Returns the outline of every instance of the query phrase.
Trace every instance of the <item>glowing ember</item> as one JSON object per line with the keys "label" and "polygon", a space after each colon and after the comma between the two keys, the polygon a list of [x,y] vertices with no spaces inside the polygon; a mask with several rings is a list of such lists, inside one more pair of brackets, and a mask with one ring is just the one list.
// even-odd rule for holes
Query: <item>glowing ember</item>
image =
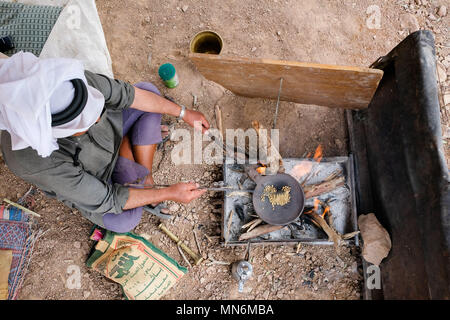
{"label": "glowing ember", "polygon": [[328,207],[326,207],[322,215],[321,214],[322,218],[325,218],[326,214],[330,211],[330,208]]}
{"label": "glowing ember", "polygon": [[321,161],[323,157],[323,152],[322,147],[323,146],[319,145],[316,150],[313,158],[316,162],[320,162]]}
{"label": "glowing ember", "polygon": [[264,165],[262,166],[257,168],[256,171],[261,175],[265,175],[266,171],[266,166]]}

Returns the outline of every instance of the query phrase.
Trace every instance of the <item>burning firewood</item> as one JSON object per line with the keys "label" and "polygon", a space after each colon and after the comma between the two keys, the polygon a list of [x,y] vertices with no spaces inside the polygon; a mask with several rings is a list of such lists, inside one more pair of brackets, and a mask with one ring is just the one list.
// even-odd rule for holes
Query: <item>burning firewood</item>
{"label": "burning firewood", "polygon": [[303,187],[305,196],[306,200],[307,199],[320,196],[322,194],[330,192],[339,187],[344,185],[345,183],[345,177],[341,176],[342,177],[336,177],[329,181],[325,181],[318,184],[305,186]]}
{"label": "burning firewood", "polygon": [[327,234],[328,238],[328,240],[334,242],[334,244],[336,248],[341,245],[344,241],[352,238],[361,232],[357,231],[341,235],[328,224],[325,218],[326,211],[321,215],[317,214],[314,210],[312,210],[308,212],[304,212],[307,214],[311,217],[313,222],[317,225]]}
{"label": "burning firewood", "polygon": [[274,147],[272,147],[272,142],[267,134],[267,130],[263,133],[264,126],[259,123],[260,122],[256,121],[252,121],[252,126],[256,131],[258,135],[260,143],[263,144],[259,147],[263,150],[268,150],[267,159],[265,162],[261,161],[263,165],[269,166],[269,168],[265,170],[267,174],[275,174],[279,172],[284,172],[284,167],[282,158],[278,150]]}

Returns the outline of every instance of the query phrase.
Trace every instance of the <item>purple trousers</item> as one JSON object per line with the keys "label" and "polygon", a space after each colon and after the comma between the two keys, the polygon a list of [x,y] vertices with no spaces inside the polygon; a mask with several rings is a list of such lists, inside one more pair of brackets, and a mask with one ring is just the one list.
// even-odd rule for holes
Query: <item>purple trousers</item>
{"label": "purple trousers", "polygon": [[[145,112],[129,108],[123,111],[123,136],[129,135],[132,145],[151,145],[160,143],[162,141],[161,132],[161,114]],[[134,229],[140,221],[144,208],[141,207],[123,211],[121,214],[107,213],[103,215],[103,224],[105,228],[111,231],[122,233],[128,232]],[[121,184],[132,183],[139,179],[146,177],[150,173],[147,168],[135,162],[120,156],[119,156],[112,175],[112,182]],[[137,87],[160,95],[159,91],[153,84],[146,82],[142,82],[135,85]]]}

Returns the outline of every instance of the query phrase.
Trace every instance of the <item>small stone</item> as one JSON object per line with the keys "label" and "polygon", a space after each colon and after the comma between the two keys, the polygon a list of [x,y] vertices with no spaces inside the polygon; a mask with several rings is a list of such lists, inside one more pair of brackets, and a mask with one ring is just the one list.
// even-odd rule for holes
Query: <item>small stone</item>
{"label": "small stone", "polygon": [[267,300],[269,296],[270,292],[268,290],[264,292],[263,295],[264,300]]}
{"label": "small stone", "polygon": [[89,291],[84,291],[83,294],[84,299],[87,299],[91,294],[91,292]]}
{"label": "small stone", "polygon": [[206,279],[205,278],[201,278],[200,281],[201,285],[202,284],[206,282]]}
{"label": "small stone", "polygon": [[437,68],[438,80],[439,82],[444,83],[446,81],[447,77],[447,73],[445,68],[441,63],[437,63]]}
{"label": "small stone", "polygon": [[450,105],[450,93],[445,93],[443,97],[444,103],[445,106]]}
{"label": "small stone", "polygon": [[79,241],[75,241],[74,243],[74,247],[78,249],[82,248],[81,247],[81,243]]}
{"label": "small stone", "polygon": [[281,35],[281,31],[277,31],[277,35],[280,36]]}
{"label": "small stone", "polygon": [[169,211],[173,213],[176,212],[180,209],[180,205],[175,203],[175,204],[170,205],[169,207]]}
{"label": "small stone", "polygon": [[266,254],[265,257],[266,260],[271,261],[272,257],[272,255],[270,252]]}
{"label": "small stone", "polygon": [[211,176],[211,173],[208,171],[206,171],[205,173],[204,171],[203,178],[207,178]]}
{"label": "small stone", "polygon": [[445,17],[447,14],[447,7],[445,5],[441,5],[438,9],[437,11],[437,15],[440,17]]}
{"label": "small stone", "polygon": [[410,32],[415,32],[413,31],[419,30],[420,27],[416,17],[413,14],[407,13],[400,15],[400,26],[402,29],[406,29]]}
{"label": "small stone", "polygon": [[252,47],[251,52],[254,52],[258,49],[256,47]]}
{"label": "small stone", "polygon": [[431,13],[428,15],[428,19],[432,21],[436,21],[437,20],[436,16],[433,16],[435,15]]}
{"label": "small stone", "polygon": [[185,12],[187,11],[189,6],[188,5],[184,5],[183,7],[182,5],[182,11]]}

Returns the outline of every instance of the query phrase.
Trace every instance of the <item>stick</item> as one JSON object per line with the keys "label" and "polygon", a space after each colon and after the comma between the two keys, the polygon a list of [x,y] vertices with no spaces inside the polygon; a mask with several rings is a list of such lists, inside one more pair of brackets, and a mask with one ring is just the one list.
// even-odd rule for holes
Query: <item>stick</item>
{"label": "stick", "polygon": [[20,209],[27,213],[28,213],[37,217],[41,217],[40,215],[20,205],[5,198],[4,197],[3,201],[7,202],[7,203]]}
{"label": "stick", "polygon": [[342,238],[343,240],[347,240],[352,238],[360,233],[360,231],[356,231],[354,232],[348,233],[343,235]]}
{"label": "stick", "polygon": [[250,227],[254,224],[258,222],[258,220],[259,220],[263,221],[260,219],[255,219],[246,224],[241,227],[243,229],[249,228]]}
{"label": "stick", "polygon": [[182,250],[180,245],[177,244],[177,248],[180,254],[185,261],[188,265],[188,266],[192,268],[192,266],[188,259],[187,258],[184,254]]}
{"label": "stick", "polygon": [[265,234],[282,229],[285,226],[279,226],[269,225],[267,224],[256,228],[250,232],[245,233],[243,234],[239,237],[239,241],[248,240]]}
{"label": "stick", "polygon": [[330,192],[335,189],[345,184],[345,178],[343,177],[339,177],[333,179],[329,181],[327,181],[314,185],[309,185],[304,187],[304,190],[305,198],[308,199],[319,196],[319,195]]}
{"label": "stick", "polygon": [[225,241],[228,242],[228,239],[230,235],[230,232],[232,221],[233,210],[232,209],[229,213],[227,225],[227,228],[226,237]]}
{"label": "stick", "polygon": [[216,125],[220,132],[222,136],[223,138],[224,136],[223,124],[222,117],[222,113],[219,105],[217,105],[216,104],[215,109]]}
{"label": "stick", "polygon": [[195,231],[195,226],[193,230],[194,237],[197,247],[197,248],[199,252],[200,256],[203,256],[202,253],[199,243],[197,235]]}
{"label": "stick", "polygon": [[199,264],[203,261],[203,257],[197,257],[199,256],[195,253],[188,247],[176,236],[171,232],[162,224],[161,224],[157,227],[160,229],[167,235],[179,246],[194,259],[195,265]]}
{"label": "stick", "polygon": [[261,219],[256,219],[256,222],[251,225],[248,229],[247,232],[249,232],[256,228],[259,225],[263,222]]}
{"label": "stick", "polygon": [[312,213],[311,216],[314,221],[318,224],[320,225],[320,226],[328,236],[328,240],[334,242],[335,246],[336,247],[340,245],[342,239],[340,235],[332,228],[327,223],[324,218],[323,218],[319,215],[315,213]]}

